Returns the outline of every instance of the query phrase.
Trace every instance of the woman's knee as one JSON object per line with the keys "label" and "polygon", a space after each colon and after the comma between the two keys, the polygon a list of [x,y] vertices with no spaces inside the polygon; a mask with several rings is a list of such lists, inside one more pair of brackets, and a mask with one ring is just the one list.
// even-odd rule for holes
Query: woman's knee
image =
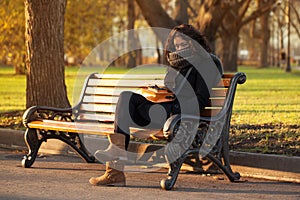
{"label": "woman's knee", "polygon": [[131,97],[134,93],[135,92],[129,91],[122,91],[120,94],[119,98],[126,98],[127,96],[127,98]]}

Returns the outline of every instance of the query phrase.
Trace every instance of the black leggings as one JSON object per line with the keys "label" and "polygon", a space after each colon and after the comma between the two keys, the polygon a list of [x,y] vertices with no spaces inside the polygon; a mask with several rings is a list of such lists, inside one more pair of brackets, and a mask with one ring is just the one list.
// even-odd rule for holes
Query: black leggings
{"label": "black leggings", "polygon": [[139,94],[130,91],[126,91],[121,93],[116,107],[114,128],[114,132],[124,134],[126,137],[126,146],[128,146],[130,135],[130,127],[144,128],[153,129],[157,129],[162,128],[166,120],[171,114],[174,106],[174,102],[156,103],[147,100],[146,98]]}

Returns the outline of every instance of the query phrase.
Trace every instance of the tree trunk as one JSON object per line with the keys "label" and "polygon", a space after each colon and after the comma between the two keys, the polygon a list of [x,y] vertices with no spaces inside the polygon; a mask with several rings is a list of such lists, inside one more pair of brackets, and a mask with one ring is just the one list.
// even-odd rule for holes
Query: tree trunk
{"label": "tree trunk", "polygon": [[260,60],[259,67],[267,67],[268,65],[268,50],[270,34],[270,31],[268,27],[268,15],[266,16],[261,17],[261,22],[262,32],[260,44],[261,44],[260,55]]}
{"label": "tree trunk", "polygon": [[[136,0],[136,1],[140,8],[146,21],[147,21],[150,27],[158,27],[162,28],[171,29],[178,25],[165,11],[158,0],[150,0],[152,1],[146,0]],[[157,31],[157,29],[154,29],[155,33],[160,40],[164,44],[166,39],[167,39],[168,34],[166,34],[166,31]]]}
{"label": "tree trunk", "polygon": [[[203,32],[210,44],[213,50],[215,45],[216,35],[218,29],[222,21],[222,20],[229,11],[229,4],[222,1],[206,0],[202,5],[199,11],[196,28]],[[146,20],[151,27],[159,27],[171,29],[175,26],[179,24],[178,22],[169,17],[169,16],[163,8],[158,0],[151,0],[151,3],[149,3],[149,0],[136,0],[136,1],[140,8]],[[160,33],[155,33],[164,44],[165,38],[166,40],[167,35],[160,35]],[[188,6],[188,2],[185,0],[178,0],[181,4],[186,3],[186,6]]]}
{"label": "tree trunk", "polygon": [[160,64],[166,63],[164,60],[164,58],[162,54],[164,53],[160,50],[159,43],[160,42],[157,38],[156,40],[156,45],[157,59],[157,63],[162,63]]}
{"label": "tree trunk", "polygon": [[27,88],[26,89],[26,107],[37,105],[42,106],[65,107],[70,107],[70,104],[67,95],[64,74],[64,48],[63,44],[64,40],[64,15],[66,4],[66,0],[57,0],[53,1],[47,0],[25,0],[25,9],[26,29],[25,33],[26,49]]}
{"label": "tree trunk", "polygon": [[222,59],[224,70],[224,71],[229,72],[236,72],[238,69],[237,63],[237,59],[238,55],[237,56],[239,41],[239,37],[236,36],[236,34],[224,34],[222,37],[223,50],[222,53]]}
{"label": "tree trunk", "polygon": [[127,4],[128,6],[127,14],[128,16],[128,22],[127,29],[132,31],[129,31],[128,33],[127,42],[128,46],[130,49],[134,49],[134,51],[132,51],[128,52],[128,57],[127,68],[133,68],[137,66],[142,64],[142,50],[141,45],[139,39],[138,33],[135,31],[133,31],[135,23],[136,17],[135,9],[134,0],[128,0]]}
{"label": "tree trunk", "polygon": [[188,10],[188,4],[187,0],[176,0],[175,3],[175,8],[174,21],[175,19],[176,23],[181,24],[188,24],[189,18],[187,8]]}
{"label": "tree trunk", "polygon": [[21,53],[17,51],[15,52],[14,63],[14,68],[15,74],[20,75],[25,75],[25,53]]}
{"label": "tree trunk", "polygon": [[[260,60],[259,67],[263,68],[268,66],[268,50],[270,34],[268,19],[269,21],[269,12],[266,12],[265,14],[260,17],[261,30],[260,45],[261,43],[260,56]],[[263,1],[257,1],[259,2],[259,6],[260,8],[266,5],[263,4],[267,4]]]}
{"label": "tree trunk", "polygon": [[202,3],[198,13],[197,20],[196,28],[198,29],[204,34],[208,41],[213,51],[214,52],[215,52],[215,48],[216,36],[218,30],[222,22],[222,21],[226,15],[230,10],[229,4],[224,1],[207,0]]}
{"label": "tree trunk", "polygon": [[[135,13],[134,0],[127,0],[127,10],[128,22],[127,29],[129,30],[134,29],[135,19]],[[136,67],[136,61],[137,55],[135,52],[137,51],[132,51],[128,52],[128,57],[127,68],[132,68]],[[128,46],[134,48],[136,45],[135,35],[133,31],[129,31],[128,34]]]}

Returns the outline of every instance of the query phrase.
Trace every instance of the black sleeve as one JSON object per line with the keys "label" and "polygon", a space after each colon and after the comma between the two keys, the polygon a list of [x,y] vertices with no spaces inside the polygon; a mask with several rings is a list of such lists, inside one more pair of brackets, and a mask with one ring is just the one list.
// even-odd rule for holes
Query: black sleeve
{"label": "black sleeve", "polygon": [[168,67],[166,73],[164,80],[164,85],[169,89],[170,89],[172,92],[175,86],[175,80],[176,74],[177,72],[173,69],[170,67]]}
{"label": "black sleeve", "polygon": [[221,75],[223,75],[224,71],[223,70],[222,64],[220,60],[216,55],[212,54],[210,54],[210,55],[213,60]]}
{"label": "black sleeve", "polygon": [[209,89],[208,89],[206,84],[203,78],[199,73],[195,72],[196,75],[195,80],[194,90],[197,97],[197,98],[199,105],[199,109],[201,110],[205,108],[205,106],[207,106],[209,99],[210,95],[209,93]]}

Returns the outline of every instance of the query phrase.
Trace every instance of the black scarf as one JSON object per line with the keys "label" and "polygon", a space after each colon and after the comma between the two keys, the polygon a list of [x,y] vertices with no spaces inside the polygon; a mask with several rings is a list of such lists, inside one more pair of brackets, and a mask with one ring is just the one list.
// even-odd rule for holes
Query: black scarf
{"label": "black scarf", "polygon": [[171,67],[177,70],[179,70],[186,67],[191,65],[191,61],[194,59],[194,55],[192,49],[190,48],[186,48],[181,50],[169,53],[167,57],[169,64],[170,62]]}

